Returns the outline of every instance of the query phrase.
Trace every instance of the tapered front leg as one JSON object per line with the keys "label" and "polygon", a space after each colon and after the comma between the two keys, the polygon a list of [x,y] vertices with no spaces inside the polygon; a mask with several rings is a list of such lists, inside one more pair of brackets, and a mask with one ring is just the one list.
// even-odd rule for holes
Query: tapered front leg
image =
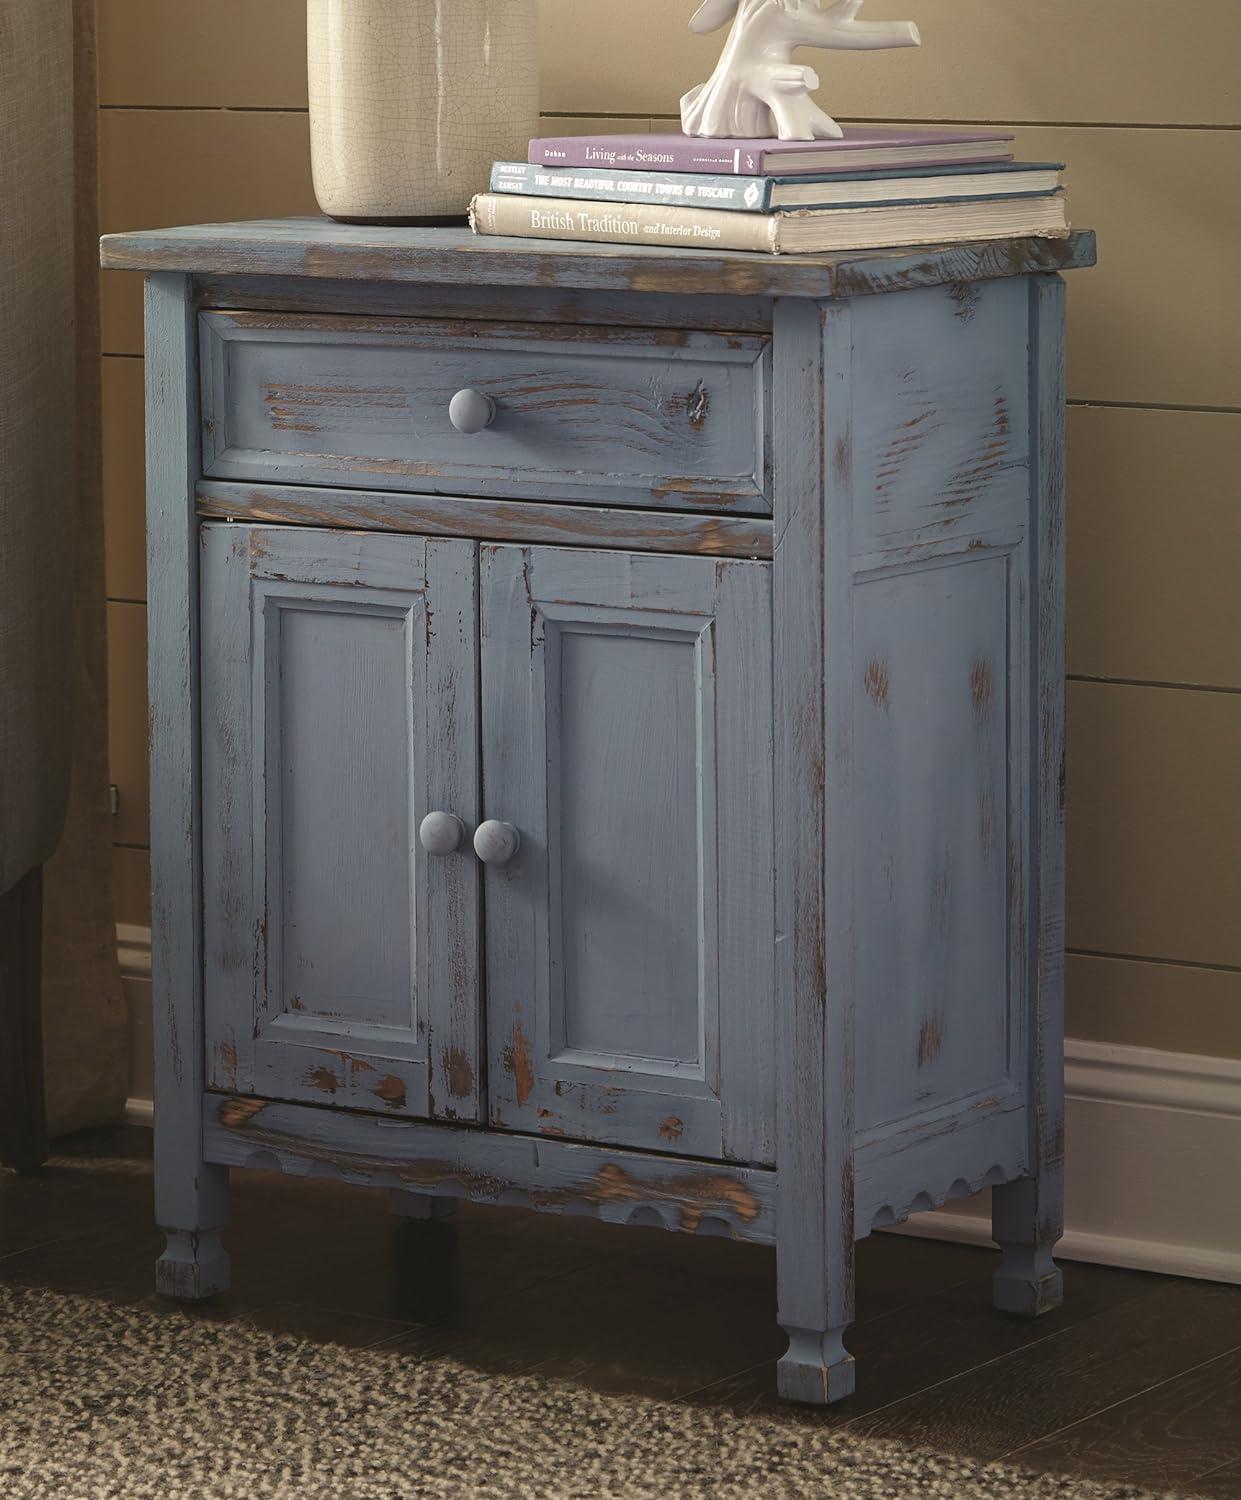
{"label": "tapered front leg", "polygon": [[230,1262],[219,1233],[228,1221],[228,1168],[196,1161],[193,1149],[179,1150],[166,1140],[162,1149],[157,1141],[156,1168],[156,1220],[166,1237],[166,1247],[156,1265],[156,1288],[161,1294],[184,1301],[197,1302],[228,1290],[230,1283]]}
{"label": "tapered front leg", "polygon": [[847,1324],[824,1332],[781,1324],[789,1338],[789,1348],[777,1366],[778,1393],[783,1399],[815,1405],[830,1404],[854,1393],[856,1384],[854,1360],[842,1341]]}
{"label": "tapered front leg", "polygon": [[853,1315],[854,1173],[852,734],[851,408],[840,395],[852,348],[850,304],[777,301],[774,316],[774,415],[776,448],[782,455],[775,482],[774,624],[776,867],[777,1244],[778,1316],[790,1344],[778,1367],[778,1391],[788,1399],[824,1405],[854,1391],[854,1363],[842,1340]]}
{"label": "tapered front leg", "polygon": [[1048,1166],[1037,1179],[1023,1179],[993,1189],[992,1204],[993,1237],[1003,1250],[1001,1266],[993,1276],[993,1300],[997,1309],[1024,1316],[1038,1316],[1060,1306],[1063,1299],[1063,1277],[1053,1258],[1053,1249],[1063,1230],[1061,1203],[1061,1171]]}
{"label": "tapered front leg", "polygon": [[457,1200],[449,1197],[400,1189],[390,1191],[388,1195],[389,1210],[393,1215],[407,1220],[425,1222],[450,1220],[456,1216]]}
{"label": "tapered front leg", "polygon": [[1032,884],[1031,931],[1037,936],[1030,990],[1028,1086],[1031,1176],[993,1189],[993,1235],[1004,1255],[994,1279],[994,1305],[1012,1313],[1035,1317],[1060,1305],[1063,1294],[1062,1276],[1051,1255],[1063,1231],[1064,1090],[1063,1057],[1065,653],[1064,584],[1064,416],[1066,400],[1064,345],[1064,288],[1059,276],[1040,276],[1031,279],[1032,373],[1037,398],[1036,459],[1032,474],[1032,507],[1037,540],[1033,595],[1037,636],[1036,722],[1039,727],[1039,762],[1032,809],[1038,832],[1038,861]]}
{"label": "tapered front leg", "polygon": [[152,914],[152,992],[155,1039],[155,1203],[157,1223],[167,1236],[167,1247],[157,1266],[157,1290],[193,1302],[227,1289],[229,1263],[219,1235],[227,1220],[228,1170],[204,1161],[202,1119],[205,1078],[203,996],[199,692],[198,527],[193,498],[199,469],[197,315],[187,277],[163,272],[149,275],[146,287],[147,495]]}

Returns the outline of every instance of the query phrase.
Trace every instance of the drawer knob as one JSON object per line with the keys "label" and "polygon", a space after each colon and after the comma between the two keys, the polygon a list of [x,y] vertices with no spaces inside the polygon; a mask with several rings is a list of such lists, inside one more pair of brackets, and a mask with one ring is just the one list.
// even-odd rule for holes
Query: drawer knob
{"label": "drawer knob", "polygon": [[465,826],[457,816],[445,811],[432,811],[422,820],[419,830],[419,839],[424,849],[430,854],[438,856],[448,855],[459,848],[465,838]]}
{"label": "drawer knob", "polygon": [[474,835],[474,849],[479,859],[491,866],[503,866],[514,856],[520,846],[520,833],[514,826],[505,822],[490,820],[480,824]]}
{"label": "drawer knob", "polygon": [[450,421],[456,430],[464,434],[476,434],[490,426],[494,420],[496,412],[495,402],[488,396],[471,388],[465,388],[454,395],[449,406]]}

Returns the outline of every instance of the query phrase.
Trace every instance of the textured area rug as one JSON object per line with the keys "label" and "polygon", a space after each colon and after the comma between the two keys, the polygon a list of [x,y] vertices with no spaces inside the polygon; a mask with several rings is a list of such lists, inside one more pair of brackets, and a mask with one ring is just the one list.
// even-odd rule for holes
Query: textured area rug
{"label": "textured area rug", "polygon": [[318,1496],[384,1500],[417,1497],[550,1497],[555,1500],[594,1500],[598,1497],[715,1497],[806,1496],[874,1500],[1077,1497],[1081,1500],[1144,1500],[1141,1492],[908,1450],[895,1444],[851,1438],[803,1412],[757,1418],[628,1396],[611,1396],[530,1376],[497,1378],[448,1359],[418,1360],[398,1351],[348,1349],[155,1309],[0,1287],[0,1494],[7,1500],[180,1500],[317,1500]]}

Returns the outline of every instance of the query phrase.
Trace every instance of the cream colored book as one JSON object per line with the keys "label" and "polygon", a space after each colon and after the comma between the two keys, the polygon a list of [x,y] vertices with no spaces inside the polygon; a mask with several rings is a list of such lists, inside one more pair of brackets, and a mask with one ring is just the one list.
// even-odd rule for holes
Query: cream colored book
{"label": "cream colored book", "polygon": [[782,253],[830,252],[962,240],[981,240],[1036,236],[1064,239],[1070,231],[1063,191],[1038,196],[982,197],[944,202],[911,202],[874,206],[790,210],[759,214],[646,204],[630,204],[489,193],[476,196],[470,205],[470,222],[475,234]]}

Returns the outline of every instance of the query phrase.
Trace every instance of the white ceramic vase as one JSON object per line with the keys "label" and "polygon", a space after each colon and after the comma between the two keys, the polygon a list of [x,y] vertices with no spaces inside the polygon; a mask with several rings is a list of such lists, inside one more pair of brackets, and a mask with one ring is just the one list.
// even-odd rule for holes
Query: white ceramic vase
{"label": "white ceramic vase", "polygon": [[494,159],[524,159],[538,120],[537,0],[308,0],[308,73],[314,186],[321,209],[333,218],[366,222],[415,222],[463,217],[473,194],[486,189]]}

